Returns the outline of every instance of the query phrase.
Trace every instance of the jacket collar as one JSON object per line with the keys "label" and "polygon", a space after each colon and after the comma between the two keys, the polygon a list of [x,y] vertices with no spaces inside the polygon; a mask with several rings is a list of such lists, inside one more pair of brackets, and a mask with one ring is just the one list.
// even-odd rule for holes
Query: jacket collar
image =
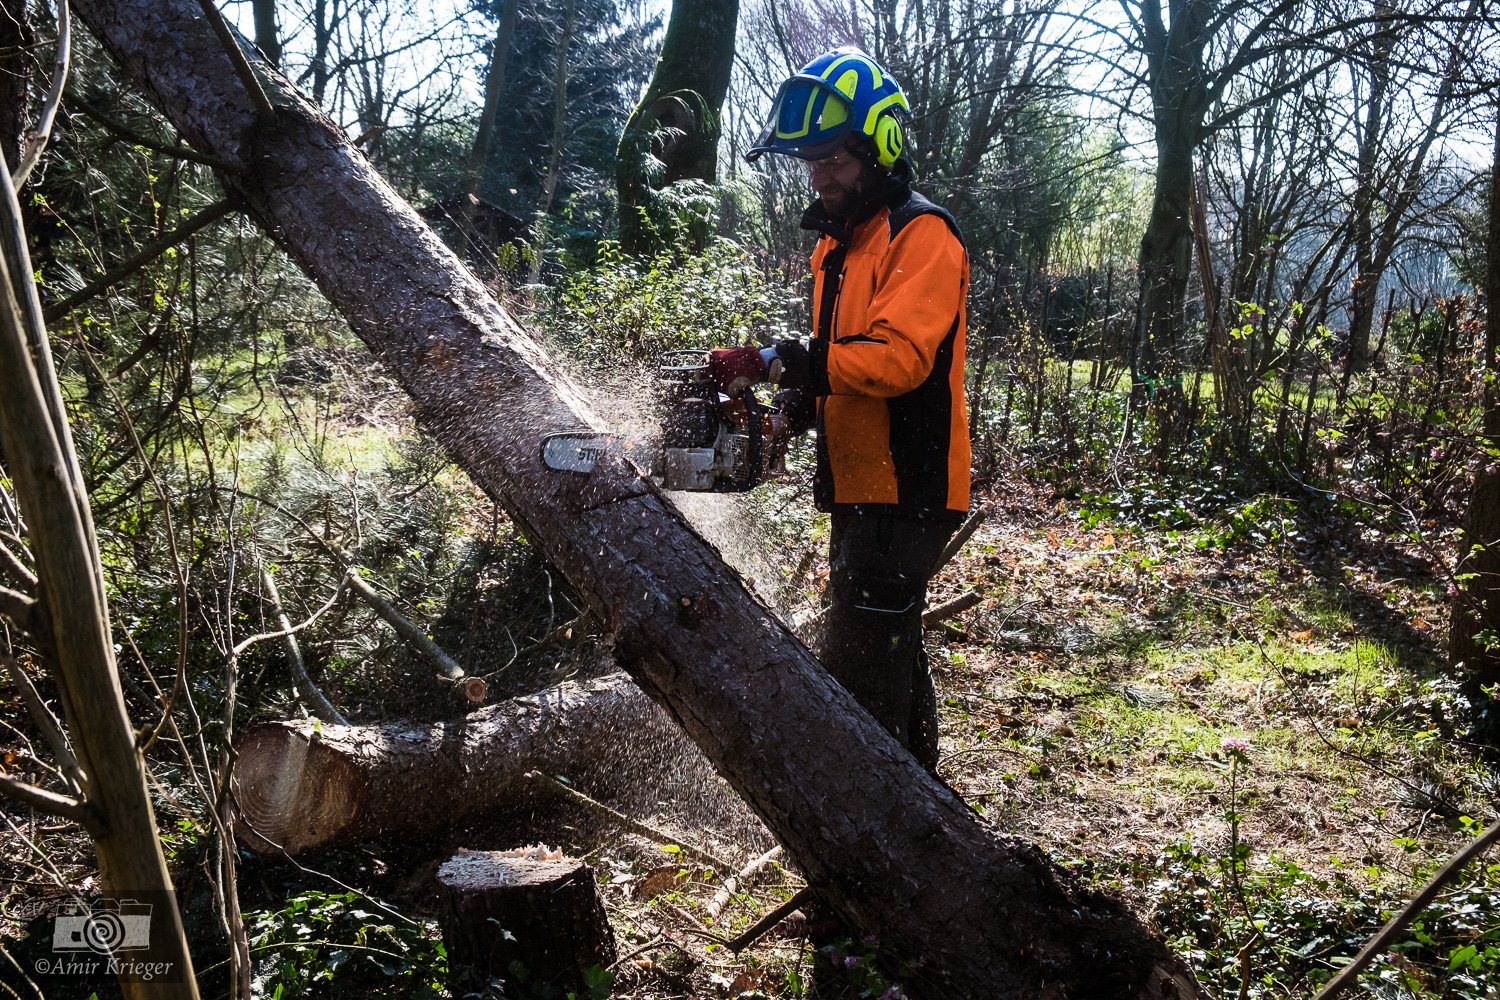
{"label": "jacket collar", "polygon": [[875,215],[881,208],[894,208],[904,203],[910,196],[911,171],[905,160],[898,160],[889,172],[881,172],[872,190],[854,206],[853,211],[846,217],[833,216],[824,207],[820,197],[805,210],[800,224],[802,229],[817,232],[845,245],[851,243],[858,227]]}

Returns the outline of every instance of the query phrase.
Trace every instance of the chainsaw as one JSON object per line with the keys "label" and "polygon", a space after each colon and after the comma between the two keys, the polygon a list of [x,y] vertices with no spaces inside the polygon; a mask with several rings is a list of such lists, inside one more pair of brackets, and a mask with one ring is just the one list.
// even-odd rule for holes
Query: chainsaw
{"label": "chainsaw", "polygon": [[[726,493],[748,491],[763,482],[785,474],[785,455],[790,436],[790,424],[779,406],[756,398],[754,386],[733,399],[718,392],[703,351],[676,350],[663,353],[654,382],[653,402],[660,431],[651,459],[649,474],[656,484],[665,490]],[[617,438],[609,433],[587,432],[551,434],[542,440],[542,461],[549,469],[566,472],[591,474],[601,457],[615,446]]]}

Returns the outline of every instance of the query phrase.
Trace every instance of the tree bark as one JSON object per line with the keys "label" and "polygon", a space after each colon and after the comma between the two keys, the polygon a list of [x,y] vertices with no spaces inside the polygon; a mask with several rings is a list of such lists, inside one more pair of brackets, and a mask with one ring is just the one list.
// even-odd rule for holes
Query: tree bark
{"label": "tree bark", "polygon": [[1157,430],[1162,439],[1170,439],[1169,423],[1182,401],[1180,341],[1188,279],[1193,257],[1190,193],[1194,183],[1193,159],[1210,101],[1203,58],[1215,5],[1202,0],[1173,2],[1170,26],[1163,22],[1160,0],[1146,0],[1141,5],[1139,26],[1148,69],[1157,155],[1151,212],[1139,251],[1140,296],[1131,359],[1134,404],[1149,404],[1165,421]]}
{"label": "tree bark", "polygon": [[463,194],[467,196],[461,199],[459,226],[466,242],[473,237],[473,213],[490,153],[495,122],[505,87],[509,54],[514,34],[520,0],[503,0],[504,4],[498,25],[489,67],[485,77],[484,101],[474,141],[467,161]]}
{"label": "tree bark", "polygon": [[539,856],[550,852],[523,849],[510,852],[477,852],[461,850],[437,871],[439,919],[458,993],[463,985],[481,985],[496,977],[519,984],[527,996],[591,995],[585,970],[607,968],[615,961],[615,943],[591,867],[578,859]]}
{"label": "tree bark", "polygon": [[1485,290],[1487,313],[1484,342],[1483,417],[1481,453],[1488,452],[1477,471],[1464,525],[1456,572],[1459,582],[1453,605],[1449,653],[1450,662],[1460,671],[1463,688],[1476,708],[1478,734],[1491,745],[1500,746],[1500,644],[1500,459],[1493,457],[1500,452],[1500,356],[1500,242],[1500,113],[1497,116],[1491,184],[1491,214],[1488,233]]}
{"label": "tree bark", "polygon": [[[629,253],[651,254],[664,249],[664,237],[671,227],[652,193],[680,180],[697,179],[711,184],[716,181],[721,109],[729,86],[740,0],[675,0],[661,52],[649,86],[623,129],[617,156],[617,183],[622,247]],[[652,176],[648,166],[654,159],[662,164],[659,175]]]}
{"label": "tree bark", "polygon": [[1084,888],[1033,844],[998,834],[931,776],[832,680],[659,492],[614,454],[587,476],[549,471],[541,461],[541,440],[547,433],[602,428],[576,388],[331,124],[268,68],[263,71],[278,113],[263,124],[196,9],[184,0],[77,0],[80,14],[193,145],[244,165],[223,181],[307,272],[412,396],[424,425],[570,581],[607,628],[616,656],[637,682],[672,715],[787,848],[787,852],[843,919],[864,934],[876,934],[890,955],[920,961],[907,986],[917,998],[1184,997],[1199,992],[1184,964],[1120,904]]}
{"label": "tree bark", "polygon": [[193,969],[147,789],[145,768],[126,710],[114,653],[108,609],[93,523],[46,336],[16,194],[8,169],[0,180],[0,444],[27,527],[48,632],[39,638],[51,656],[76,761],[81,768],[82,802],[58,799],[56,813],[82,820],[93,843],[105,893],[152,905],[148,950],[121,954],[123,970],[133,957],[168,963],[170,972],[151,983],[122,971],[119,984],[125,998],[198,998]]}
{"label": "tree bark", "polygon": [[0,4],[0,155],[13,172],[20,163],[25,132],[30,124],[28,119],[31,72],[34,64],[32,49],[35,39],[25,0],[3,0]]}
{"label": "tree bark", "polygon": [[262,724],[247,730],[237,742],[234,789],[240,812],[237,832],[244,843],[257,852],[297,854],[315,848],[382,836],[418,835],[450,827],[472,817],[500,812],[518,800],[528,771],[567,775],[587,787],[626,790],[634,774],[666,772],[668,762],[694,750],[667,717],[622,673],[587,683],[569,683],[529,696],[489,706],[456,720],[432,726],[398,722],[379,726],[335,726],[305,720]]}

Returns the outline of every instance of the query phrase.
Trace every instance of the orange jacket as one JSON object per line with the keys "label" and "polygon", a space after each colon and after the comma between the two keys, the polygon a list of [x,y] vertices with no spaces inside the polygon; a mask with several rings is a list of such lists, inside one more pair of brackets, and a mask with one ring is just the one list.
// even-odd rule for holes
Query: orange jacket
{"label": "orange jacket", "polygon": [[818,203],[804,216],[803,226],[824,233],[813,253],[815,336],[808,350],[813,390],[818,395],[818,464],[814,493],[819,510],[877,505],[929,517],[960,518],[969,506],[970,445],[964,391],[964,374],[968,257],[951,215],[901,184],[867,217],[850,227],[823,214]]}

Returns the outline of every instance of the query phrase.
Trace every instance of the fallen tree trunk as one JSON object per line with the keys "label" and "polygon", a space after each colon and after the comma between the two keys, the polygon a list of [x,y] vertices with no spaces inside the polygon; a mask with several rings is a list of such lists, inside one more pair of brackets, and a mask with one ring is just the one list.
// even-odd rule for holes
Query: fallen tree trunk
{"label": "fallen tree trunk", "polygon": [[379,836],[444,829],[469,817],[504,810],[526,788],[525,775],[533,770],[585,779],[588,787],[621,786],[641,772],[656,776],[667,770],[667,762],[692,749],[672,723],[626,675],[616,674],[586,683],[569,682],[536,694],[492,705],[453,721],[430,726],[399,722],[378,726],[327,725],[308,720],[252,726],[237,740],[233,790],[239,807],[237,833],[246,845],[259,852],[297,854],[305,850]]}
{"label": "fallen tree trunk", "polygon": [[275,107],[261,112],[191,0],[76,0],[77,11],[197,149],[242,166],[223,175],[224,183],[313,279],[416,401],[423,422],[471,477],[513,517],[605,623],[622,666],[670,713],[784,844],[791,858],[847,922],[918,966],[906,982],[914,996],[1008,998],[1187,997],[1197,990],[1184,965],[1119,904],[1082,888],[1032,844],[999,835],[931,777],[817,665],[805,648],[760,606],[719,556],[654,488],[618,459],[605,461],[589,476],[550,472],[540,462],[540,439],[547,433],[600,427],[573,386],[328,120],[263,63],[256,66]]}

